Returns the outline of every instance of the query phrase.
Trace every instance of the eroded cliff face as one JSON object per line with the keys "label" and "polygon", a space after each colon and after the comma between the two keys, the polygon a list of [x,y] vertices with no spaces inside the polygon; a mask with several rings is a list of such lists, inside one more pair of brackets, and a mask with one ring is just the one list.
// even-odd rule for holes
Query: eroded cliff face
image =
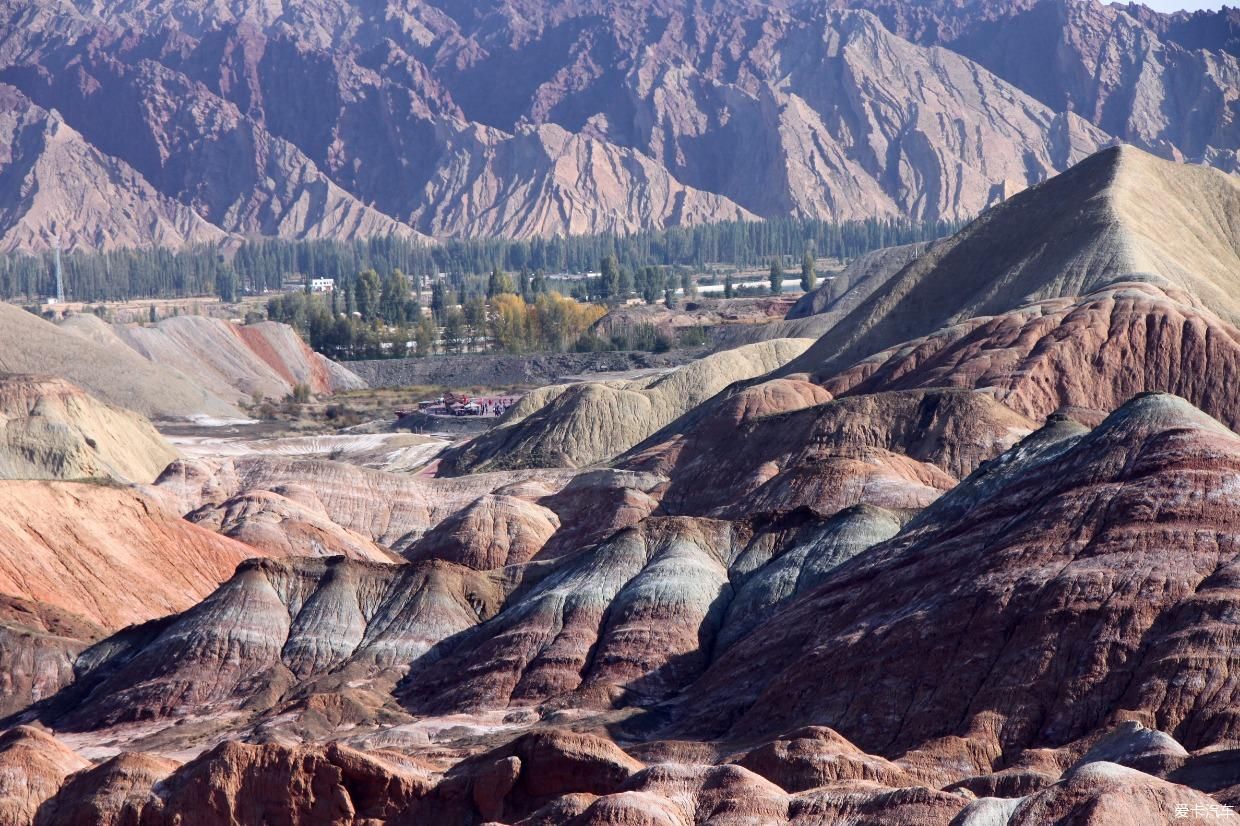
{"label": "eroded cliff face", "polygon": [[0,70],[15,121],[62,120],[73,147],[26,146],[24,160],[5,172],[6,246],[37,249],[53,208],[22,200],[20,180],[54,189],[58,169],[73,167],[100,192],[79,194],[93,208],[65,225],[63,233],[74,246],[180,244],[238,234],[350,239],[378,235],[503,235],[515,237],[662,227],[731,219],[796,215],[832,219],[898,216],[933,219],[969,217],[1007,194],[1043,180],[1113,140],[1127,141],[1163,155],[1236,169],[1239,70],[1225,38],[1202,41],[1170,18],[1106,7],[1092,0],[919,5],[916,9],[877,0],[833,4],[729,2],[708,7],[681,2],[611,5],[588,2],[534,4],[487,1],[464,8],[396,3],[280,6],[150,2],[5,9]]}

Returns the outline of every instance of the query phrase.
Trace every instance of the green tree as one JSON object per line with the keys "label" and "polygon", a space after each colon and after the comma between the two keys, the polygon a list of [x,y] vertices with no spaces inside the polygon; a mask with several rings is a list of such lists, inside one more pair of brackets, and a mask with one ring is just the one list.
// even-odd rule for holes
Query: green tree
{"label": "green tree", "polygon": [[220,272],[216,279],[216,291],[222,302],[227,303],[233,303],[236,299],[238,288],[238,279],[236,273],[230,267]]}
{"label": "green tree", "polygon": [[600,268],[599,295],[606,300],[612,300],[620,297],[621,285],[621,276],[619,264],[614,254],[605,256],[602,260]]}
{"label": "green tree", "polygon": [[801,266],[801,278],[800,285],[802,290],[807,293],[811,292],[815,289],[817,280],[815,269],[815,262],[813,256],[807,251],[803,258]]}
{"label": "green tree", "polygon": [[770,293],[773,295],[779,295],[782,293],[784,274],[782,266],[778,257],[774,257],[771,262],[769,277]]}
{"label": "green tree", "polygon": [[522,267],[520,272],[519,281],[519,294],[525,302],[531,302],[533,295],[532,291],[531,274],[528,267]]}
{"label": "green tree", "polygon": [[415,356],[422,357],[432,353],[437,336],[437,331],[432,320],[426,316],[419,319],[414,329]]}
{"label": "green tree", "polygon": [[451,352],[459,353],[463,351],[466,324],[464,315],[461,310],[455,307],[451,307],[445,313],[443,328],[443,338],[445,349]]}
{"label": "green tree", "polygon": [[680,283],[682,292],[686,299],[697,296],[697,287],[689,271],[685,270],[681,272]]}
{"label": "green tree", "polygon": [[629,268],[619,267],[619,279],[617,291],[617,299],[625,300],[634,292],[634,278],[632,273]]}
{"label": "green tree", "polygon": [[369,322],[374,320],[379,315],[380,309],[381,285],[378,273],[372,269],[367,269],[360,273],[357,280],[355,289],[356,307],[363,321]]}
{"label": "green tree", "polygon": [[730,273],[725,277],[724,292],[724,297],[730,299],[735,296],[735,292],[732,274]]}
{"label": "green tree", "polygon": [[471,336],[476,337],[483,335],[485,329],[487,317],[486,305],[481,296],[476,294],[471,296],[463,303],[462,307],[466,323],[470,329]]}
{"label": "green tree", "polygon": [[158,314],[155,304],[150,304],[148,316],[151,323],[156,323],[158,320]]}
{"label": "green tree", "polygon": [[433,316],[438,320],[444,319],[447,309],[450,303],[446,285],[441,281],[436,280],[432,286],[431,308]]}
{"label": "green tree", "polygon": [[641,280],[641,292],[643,300],[648,304],[655,304],[663,293],[665,286],[664,273],[660,268],[649,266],[642,269]]}
{"label": "green tree", "polygon": [[408,280],[400,269],[393,269],[383,281],[379,302],[379,313],[385,322],[392,325],[403,325],[406,321],[406,306],[410,293]]}
{"label": "green tree", "polygon": [[515,292],[513,286],[511,279],[496,266],[493,268],[488,280],[486,292],[486,296],[489,300],[499,295]]}

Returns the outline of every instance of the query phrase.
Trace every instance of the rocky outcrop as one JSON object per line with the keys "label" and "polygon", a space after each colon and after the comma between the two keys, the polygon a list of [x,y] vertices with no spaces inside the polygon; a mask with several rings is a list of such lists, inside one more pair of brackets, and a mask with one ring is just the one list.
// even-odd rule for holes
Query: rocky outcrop
{"label": "rocky outcrop", "polygon": [[788,734],[738,757],[735,762],[791,792],[805,791],[842,781],[866,780],[890,787],[915,785],[901,767],[881,758],[866,754],[830,728],[809,727]]}
{"label": "rocky outcrop", "polygon": [[1107,762],[1094,762],[1074,771],[1053,786],[1019,801],[1011,810],[1007,823],[1011,826],[1031,826],[1035,824],[1068,820],[1090,824],[1120,823],[1131,820],[1168,824],[1184,819],[1181,813],[1199,812],[1222,822],[1240,823],[1240,816],[1208,796],[1189,788],[1164,781],[1139,771]]}
{"label": "rocky outcrop", "polygon": [[510,495],[487,494],[439,524],[408,550],[406,555],[413,561],[424,559],[440,559],[483,571],[527,562],[535,556],[560,527],[560,520],[556,513],[538,504]]}
{"label": "rocky outcrop", "polygon": [[146,483],[152,481],[177,455],[170,445],[139,415],[102,403],[66,381],[32,376],[11,375],[0,377],[0,479],[95,479]]}
{"label": "rocky outcrop", "polygon": [[56,792],[70,775],[89,766],[89,762],[46,732],[36,728],[21,726],[0,735],[0,807],[0,821],[11,825],[31,823],[39,806]]}
{"label": "rocky outcrop", "polygon": [[285,486],[276,491],[247,491],[216,505],[206,505],[187,514],[187,520],[256,548],[264,555],[274,557],[303,556],[337,556],[379,562],[393,562],[397,558],[367,538],[341,527],[330,519],[322,503],[312,491],[300,486]]}
{"label": "rocky outcrop", "polygon": [[394,822],[406,815],[412,802],[423,793],[428,782],[422,773],[379,755],[364,754],[342,746],[296,748],[274,744],[254,745],[228,742],[210,750],[183,766],[139,754],[122,754],[76,776],[40,808],[34,823],[40,826],[60,825],[140,823],[194,826],[223,823],[280,822],[338,825]]}

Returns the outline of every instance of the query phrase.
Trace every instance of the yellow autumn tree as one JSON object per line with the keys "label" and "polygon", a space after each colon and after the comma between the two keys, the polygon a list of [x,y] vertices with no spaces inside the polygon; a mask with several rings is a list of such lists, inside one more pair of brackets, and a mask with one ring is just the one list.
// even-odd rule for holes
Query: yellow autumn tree
{"label": "yellow autumn tree", "polygon": [[518,294],[504,293],[495,297],[492,302],[492,311],[491,324],[493,340],[498,348],[507,352],[519,353],[527,350],[531,345],[530,324],[531,309]]}

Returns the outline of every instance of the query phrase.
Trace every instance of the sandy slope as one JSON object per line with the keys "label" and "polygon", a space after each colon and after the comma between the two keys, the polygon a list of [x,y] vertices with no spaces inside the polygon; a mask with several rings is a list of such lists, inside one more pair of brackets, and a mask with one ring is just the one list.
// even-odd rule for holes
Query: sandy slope
{"label": "sandy slope", "polygon": [[66,381],[17,375],[0,377],[0,479],[76,479],[95,477],[142,483],[151,482],[178,455],[144,417],[99,401]]}
{"label": "sandy slope", "polygon": [[12,305],[0,303],[0,372],[52,375],[69,380],[107,402],[133,410],[154,419],[181,418],[197,415],[240,418],[240,411],[178,371],[151,363],[132,350],[110,344],[103,338],[78,336]]}

